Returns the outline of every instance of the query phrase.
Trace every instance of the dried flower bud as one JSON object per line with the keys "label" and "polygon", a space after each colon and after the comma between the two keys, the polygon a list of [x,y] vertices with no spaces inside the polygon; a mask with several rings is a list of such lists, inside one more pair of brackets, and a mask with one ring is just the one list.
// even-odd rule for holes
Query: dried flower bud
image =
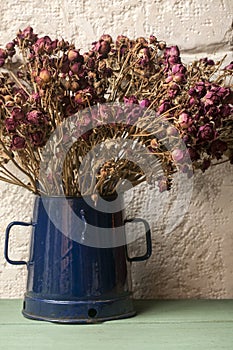
{"label": "dried flower bud", "polygon": [[207,123],[199,128],[198,133],[198,138],[202,141],[212,141],[216,136],[216,132],[213,123]]}
{"label": "dried flower bud", "polygon": [[172,159],[177,163],[182,162],[182,161],[184,158],[185,154],[183,150],[179,149],[174,149],[171,153]]}
{"label": "dried flower bud", "polygon": [[144,45],[148,44],[147,40],[143,37],[140,37],[136,39],[136,42],[141,44]]}
{"label": "dried flower bud", "polygon": [[149,43],[151,44],[155,44],[157,42],[157,38],[153,35],[150,35],[149,39]]}
{"label": "dried flower bud", "polygon": [[75,63],[71,65],[70,70],[71,68],[72,73],[77,74],[80,72],[81,67],[81,63],[75,62]]}
{"label": "dried flower bud", "polygon": [[162,177],[158,182],[159,190],[161,193],[170,189],[170,186],[169,181],[166,177]]}
{"label": "dried flower bud", "polygon": [[48,121],[46,117],[41,111],[37,110],[33,110],[29,112],[28,112],[26,116],[26,119],[29,124],[38,125],[41,123],[46,124],[47,124],[47,120]]}
{"label": "dried flower bud", "polygon": [[10,42],[6,44],[6,49],[9,50],[13,50],[15,47],[15,43],[14,42]]}
{"label": "dried flower bud", "polygon": [[15,44],[14,42],[10,42],[6,44],[7,55],[10,57],[13,57],[16,52],[15,49]]}
{"label": "dried flower bud", "polygon": [[193,122],[189,114],[185,112],[184,112],[179,115],[179,117],[178,122],[181,127],[185,129],[189,128],[192,124]]}
{"label": "dried flower bud", "polygon": [[24,138],[20,136],[16,135],[14,135],[12,139],[11,146],[12,150],[17,150],[25,148],[26,143]]}
{"label": "dried flower bud", "polygon": [[80,87],[78,83],[79,82],[73,81],[70,86],[71,91],[73,91],[73,92],[78,90]]}
{"label": "dried flower bud", "polygon": [[233,60],[231,63],[226,66],[225,66],[224,70],[233,70]]}
{"label": "dried flower bud", "polygon": [[173,78],[173,82],[174,81],[177,83],[181,83],[186,81],[185,75],[181,73],[179,73],[179,72],[175,74]]}
{"label": "dried flower bud", "polygon": [[31,142],[33,146],[40,147],[44,146],[46,141],[45,134],[41,131],[37,131],[35,132],[30,134],[29,137]]}
{"label": "dried flower bud", "polygon": [[23,111],[22,110],[22,109],[16,107],[16,108],[13,109],[11,113],[11,116],[14,120],[21,121],[25,119],[25,115]]}
{"label": "dried flower bud", "polygon": [[86,104],[86,96],[81,92],[83,91],[79,91],[75,94],[75,98],[74,99],[77,104],[84,105]]}
{"label": "dried flower bud", "polygon": [[111,36],[107,34],[103,34],[100,39],[101,40],[103,40],[109,42],[111,45],[112,41],[112,37]]}
{"label": "dried flower bud", "polygon": [[16,130],[16,128],[18,124],[18,122],[11,117],[9,119],[8,117],[5,121],[5,125],[8,132],[15,132]]}
{"label": "dried flower bud", "polygon": [[7,58],[7,54],[5,50],[4,49],[0,49],[0,58],[3,59]]}
{"label": "dried flower bud", "polygon": [[68,59],[70,62],[75,61],[77,60],[80,55],[78,51],[76,50],[69,50],[68,55]]}
{"label": "dried flower bud", "polygon": [[143,100],[139,102],[140,107],[145,108],[149,107],[150,103],[151,102],[147,99],[143,99]]}
{"label": "dried flower bud", "polygon": [[130,42],[129,38],[123,35],[118,35],[120,36],[117,36],[116,42],[116,46],[118,47],[122,45],[124,45],[128,46],[129,42]]}
{"label": "dried flower bud", "polygon": [[39,77],[42,81],[42,82],[47,83],[51,80],[51,76],[50,72],[46,69],[42,69],[40,72]]}

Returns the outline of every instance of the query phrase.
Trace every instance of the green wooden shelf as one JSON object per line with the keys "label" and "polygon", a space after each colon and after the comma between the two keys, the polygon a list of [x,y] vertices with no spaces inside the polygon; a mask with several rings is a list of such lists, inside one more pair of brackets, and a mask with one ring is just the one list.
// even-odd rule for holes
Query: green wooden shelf
{"label": "green wooden shelf", "polygon": [[137,317],[91,325],[62,325],[38,321],[29,320],[21,316],[22,300],[9,300],[1,299],[0,304],[0,349],[9,350],[35,350],[39,349],[48,350],[89,350],[93,349],[112,350],[193,350],[233,350],[233,300],[153,300],[135,301],[135,307],[138,313]]}

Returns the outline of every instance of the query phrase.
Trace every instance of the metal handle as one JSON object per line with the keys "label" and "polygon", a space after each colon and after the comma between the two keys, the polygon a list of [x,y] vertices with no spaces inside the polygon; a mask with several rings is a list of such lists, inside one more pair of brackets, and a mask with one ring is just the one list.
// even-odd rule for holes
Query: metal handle
{"label": "metal handle", "polygon": [[151,234],[150,228],[148,223],[146,220],[139,218],[133,218],[131,219],[127,219],[124,221],[125,223],[138,222],[142,222],[144,225],[146,233],[146,243],[147,249],[145,254],[141,256],[135,257],[129,257],[128,253],[127,244],[126,247],[126,255],[127,259],[129,262],[142,261],[149,259],[152,253],[152,249]]}
{"label": "metal handle", "polygon": [[25,261],[21,261],[11,260],[8,255],[9,245],[9,237],[10,231],[13,226],[33,226],[36,224],[23,222],[17,221],[13,221],[7,226],[5,234],[5,244],[4,255],[7,262],[13,265],[27,265],[27,262]]}

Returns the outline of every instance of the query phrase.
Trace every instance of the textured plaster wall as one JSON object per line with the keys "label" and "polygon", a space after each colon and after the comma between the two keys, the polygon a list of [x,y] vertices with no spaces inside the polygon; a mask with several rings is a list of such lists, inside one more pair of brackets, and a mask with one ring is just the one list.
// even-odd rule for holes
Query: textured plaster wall
{"label": "textured plaster wall", "polygon": [[[233,5],[232,0],[128,0],[85,0],[55,0],[51,1],[39,0],[6,0],[0,2],[0,46],[12,38],[17,30],[31,24],[39,34],[59,35],[75,41],[79,47],[85,48],[103,33],[108,33],[115,36],[120,33],[132,36],[155,34],[169,44],[179,44],[185,60],[208,55],[215,58],[228,54],[228,61],[232,60],[233,28],[232,29]],[[171,234],[164,234],[167,217],[161,214],[157,224],[152,222],[153,240],[153,254],[150,260],[145,263],[136,263],[132,266],[133,286],[135,297],[182,298],[190,297],[217,298],[233,298],[233,168],[226,164],[215,168],[205,174],[196,174],[190,206],[183,220]],[[26,279],[26,268],[8,265],[3,258],[4,232],[6,225],[13,220],[30,220],[32,211],[33,196],[21,189],[0,184],[0,297],[18,297],[24,294]],[[150,218],[158,213],[160,197],[153,197],[148,189],[143,186],[136,190],[136,198],[128,209],[129,216],[140,212],[141,216]],[[11,247],[11,256],[18,259],[27,259],[30,229],[15,229],[12,234]],[[141,249],[142,238],[134,243],[133,252],[137,254]]]}

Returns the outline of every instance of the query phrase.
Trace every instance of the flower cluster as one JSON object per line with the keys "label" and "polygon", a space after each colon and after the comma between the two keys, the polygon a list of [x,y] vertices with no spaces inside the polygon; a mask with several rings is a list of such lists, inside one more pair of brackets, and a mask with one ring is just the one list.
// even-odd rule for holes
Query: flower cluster
{"label": "flower cluster", "polygon": [[[187,64],[183,64],[178,46],[167,47],[166,43],[151,35],[148,40],[142,37],[132,40],[120,34],[114,41],[110,35],[102,35],[100,39],[93,43],[89,51],[83,53],[72,44],[64,40],[52,39],[48,36],[39,37],[30,26],[23,30],[19,30],[15,38],[0,50],[0,180],[20,185],[38,194],[38,178],[43,148],[54,130],[73,115],[80,113],[79,123],[71,133],[80,135],[80,130],[84,130],[68,154],[63,167],[63,185],[66,195],[82,195],[87,193],[80,188],[80,183],[77,179],[77,171],[81,164],[80,160],[99,143],[119,137],[135,140],[144,147],[145,152],[159,161],[163,170],[157,177],[161,191],[170,188],[173,173],[178,170],[191,176],[194,169],[206,170],[210,165],[227,161],[233,162],[233,95],[231,83],[233,62],[222,68],[223,60],[218,62],[206,58]],[[127,179],[134,185],[149,179],[139,165],[121,157],[100,163],[98,170],[87,183],[90,193],[97,191],[104,195],[113,194],[120,180]],[[9,160],[28,177],[28,182],[23,182],[7,168]],[[107,125],[102,125],[105,120],[109,121],[109,103],[118,103],[118,107],[114,109],[112,122]],[[44,190],[47,194],[52,175],[48,173]],[[68,136],[63,135],[62,140]]]}

